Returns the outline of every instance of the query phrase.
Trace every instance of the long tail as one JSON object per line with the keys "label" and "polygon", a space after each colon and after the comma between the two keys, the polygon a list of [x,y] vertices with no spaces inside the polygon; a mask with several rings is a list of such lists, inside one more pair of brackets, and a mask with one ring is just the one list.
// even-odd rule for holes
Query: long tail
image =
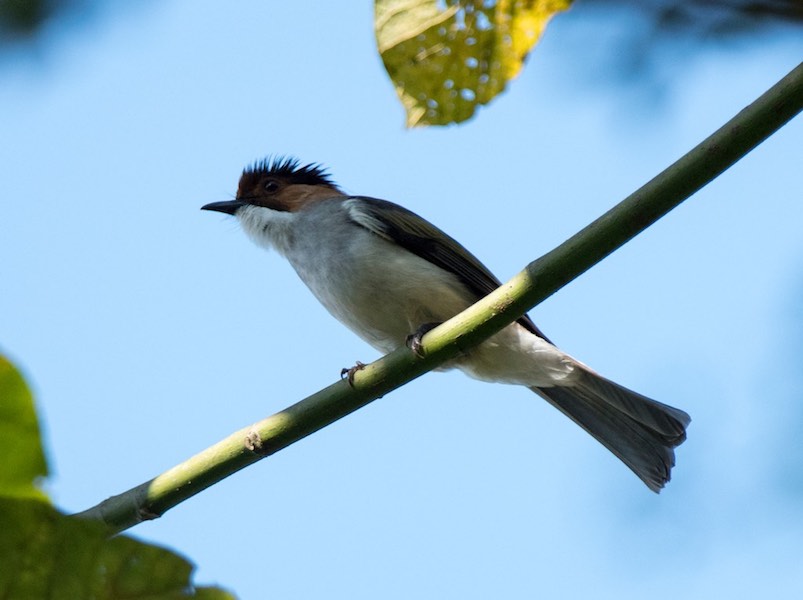
{"label": "long tail", "polygon": [[539,387],[530,388],[568,416],[618,457],[654,492],[659,492],[670,479],[670,472],[675,463],[674,449],[686,439],[686,428],[692,419],[685,412],[653,400],[627,389],[581,366],[580,377],[571,386]]}

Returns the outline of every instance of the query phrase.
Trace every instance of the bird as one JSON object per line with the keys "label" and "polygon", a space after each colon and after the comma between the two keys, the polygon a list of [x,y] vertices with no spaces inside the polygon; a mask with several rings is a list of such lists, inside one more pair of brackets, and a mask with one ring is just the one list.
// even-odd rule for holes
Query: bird
{"label": "bird", "polygon": [[[245,233],[258,245],[284,256],[312,293],[331,314],[381,353],[389,353],[405,344],[418,351],[423,333],[457,314],[498,288],[502,283],[484,264],[453,238],[417,214],[391,201],[345,193],[320,163],[303,164],[294,157],[279,156],[262,159],[243,169],[234,199],[205,204],[201,209],[235,216]],[[458,369],[477,380],[520,385],[529,388],[570,418],[616,456],[656,494],[668,483],[675,460],[674,448],[684,442],[691,419],[686,412],[651,399],[603,377],[553,344],[526,314],[513,323],[444,366]]]}

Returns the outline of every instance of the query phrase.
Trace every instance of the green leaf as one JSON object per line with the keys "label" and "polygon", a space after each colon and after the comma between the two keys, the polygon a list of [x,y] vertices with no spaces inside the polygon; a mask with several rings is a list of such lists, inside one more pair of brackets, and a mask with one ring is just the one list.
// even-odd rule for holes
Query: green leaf
{"label": "green leaf", "polygon": [[47,475],[47,465],[41,443],[38,423],[31,392],[20,373],[4,356],[0,355],[0,457],[0,495],[43,500],[47,500],[46,495],[37,487],[36,482]]}
{"label": "green leaf", "polygon": [[478,105],[486,104],[506,88],[507,82],[518,74],[529,52],[540,36],[548,21],[555,13],[567,9],[572,0],[447,0],[442,11],[443,2],[438,0],[375,0],[375,26],[378,48],[387,71],[406,110],[408,126],[443,125],[465,121],[473,115]]}
{"label": "green leaf", "polygon": [[107,538],[107,529],[99,523],[64,516],[48,505],[41,502],[24,499],[0,498],[0,597],[50,600],[91,598],[95,600],[117,599],[181,600],[185,599],[230,600],[235,597],[220,588],[194,588],[189,580],[193,566],[183,558],[165,549],[145,544],[126,537]]}
{"label": "green leaf", "polygon": [[63,515],[47,503],[47,497],[34,483],[48,474],[31,392],[17,369],[0,354],[0,503],[0,598],[41,599],[118,599],[180,600],[184,599],[229,600],[234,596],[218,588],[194,588],[190,581],[193,566],[183,558],[165,549],[123,537],[109,538],[109,529],[100,523]]}

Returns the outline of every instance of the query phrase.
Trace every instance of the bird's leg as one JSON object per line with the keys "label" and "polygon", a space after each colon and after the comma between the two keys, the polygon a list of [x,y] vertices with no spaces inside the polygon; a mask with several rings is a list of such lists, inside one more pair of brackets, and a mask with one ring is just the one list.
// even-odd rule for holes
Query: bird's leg
{"label": "bird's leg", "polygon": [[424,335],[441,324],[441,322],[432,322],[430,323],[426,323],[422,325],[412,334],[406,338],[406,345],[419,357],[423,358],[424,354],[421,341]]}
{"label": "bird's leg", "polygon": [[347,368],[343,368],[341,371],[341,378],[346,377],[350,386],[353,388],[354,386],[354,377],[357,371],[364,369],[366,365],[360,361],[356,361],[355,367]]}

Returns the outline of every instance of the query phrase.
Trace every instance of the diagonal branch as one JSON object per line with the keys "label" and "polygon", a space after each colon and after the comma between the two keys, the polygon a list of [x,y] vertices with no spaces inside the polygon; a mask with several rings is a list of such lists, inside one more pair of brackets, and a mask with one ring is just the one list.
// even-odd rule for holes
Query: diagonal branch
{"label": "diagonal branch", "polygon": [[402,347],[358,372],[352,388],[346,381],[340,381],[269,417],[237,432],[155,478],[76,515],[105,522],[112,532],[119,532],[145,520],[157,518],[178,504],[241,469],[280,450],[349,414],[477,344],[503,328],[641,232],[719,175],[803,110],[803,67],[803,63],[707,139],[626,199],[558,247],[529,265],[515,277],[478,303],[428,333],[423,340],[424,359]]}

